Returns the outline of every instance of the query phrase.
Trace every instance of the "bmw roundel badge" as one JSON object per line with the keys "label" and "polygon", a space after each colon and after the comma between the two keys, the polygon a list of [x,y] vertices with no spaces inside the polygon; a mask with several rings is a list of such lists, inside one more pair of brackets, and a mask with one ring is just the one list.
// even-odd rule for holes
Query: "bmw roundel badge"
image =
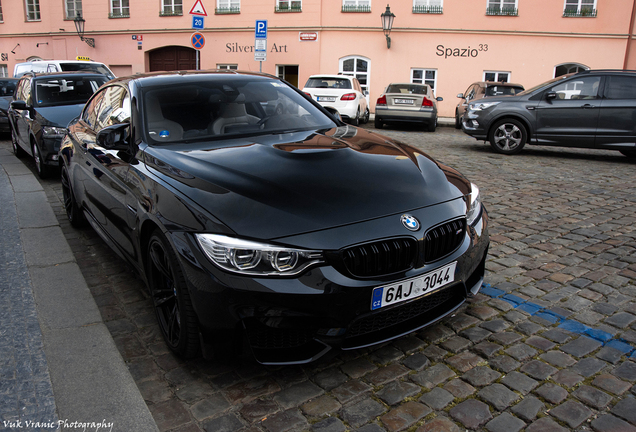
{"label": "bmw roundel badge", "polygon": [[420,229],[420,224],[418,220],[413,216],[406,214],[405,214],[401,216],[401,221],[404,226],[408,229],[412,231],[416,231]]}

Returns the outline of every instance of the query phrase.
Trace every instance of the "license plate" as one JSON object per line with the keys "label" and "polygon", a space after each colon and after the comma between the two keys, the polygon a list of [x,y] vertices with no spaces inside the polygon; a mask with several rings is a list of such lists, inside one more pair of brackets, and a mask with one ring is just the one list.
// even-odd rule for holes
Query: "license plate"
{"label": "license plate", "polygon": [[453,282],[457,261],[420,276],[394,284],[382,287],[378,287],[373,290],[371,309],[374,310],[420,297],[446,285]]}
{"label": "license plate", "polygon": [[394,103],[397,104],[413,105],[414,101],[411,99],[394,99]]}
{"label": "license plate", "polygon": [[336,98],[334,97],[317,97],[317,101],[322,102],[335,102]]}

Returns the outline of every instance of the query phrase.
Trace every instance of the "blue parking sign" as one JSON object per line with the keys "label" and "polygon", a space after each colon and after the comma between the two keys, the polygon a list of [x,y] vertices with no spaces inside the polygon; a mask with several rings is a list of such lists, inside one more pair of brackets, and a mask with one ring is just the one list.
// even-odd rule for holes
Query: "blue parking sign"
{"label": "blue parking sign", "polygon": [[256,20],[255,31],[255,38],[258,39],[267,39],[267,20]]}

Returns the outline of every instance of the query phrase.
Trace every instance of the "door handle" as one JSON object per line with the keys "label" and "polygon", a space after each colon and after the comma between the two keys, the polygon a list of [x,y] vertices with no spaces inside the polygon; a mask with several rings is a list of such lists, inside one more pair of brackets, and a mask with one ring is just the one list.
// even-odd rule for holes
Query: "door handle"
{"label": "door handle", "polygon": [[535,106],[526,106],[526,109],[529,110],[535,110]]}
{"label": "door handle", "polygon": [[595,106],[590,104],[585,104],[580,107],[586,109],[589,108],[595,108]]}

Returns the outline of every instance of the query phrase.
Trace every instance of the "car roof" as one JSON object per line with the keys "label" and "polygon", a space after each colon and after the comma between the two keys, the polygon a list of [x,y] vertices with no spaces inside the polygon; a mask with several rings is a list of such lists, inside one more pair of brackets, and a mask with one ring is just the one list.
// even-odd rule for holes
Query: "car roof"
{"label": "car roof", "polygon": [[22,76],[31,76],[35,80],[51,78],[52,77],[60,78],[67,77],[76,77],[80,76],[93,77],[103,77],[107,79],[109,78],[103,74],[92,71],[68,71],[64,72],[49,72],[45,73],[29,72],[26,73]]}
{"label": "car roof", "polygon": [[248,77],[266,80],[274,80],[281,81],[278,77],[269,74],[249,71],[221,70],[203,70],[199,71],[190,70],[186,71],[166,71],[154,72],[125,76],[116,78],[110,81],[111,84],[116,83],[125,84],[129,82],[133,82],[140,87],[183,83],[185,78],[194,81],[206,76],[211,79],[221,79],[224,77],[233,76],[237,79],[244,79]]}
{"label": "car roof", "polygon": [[347,75],[333,74],[320,74],[318,75],[312,75],[308,78],[333,78],[350,79],[354,79],[355,77]]}
{"label": "car roof", "polygon": [[388,86],[397,85],[410,85],[423,86],[427,86],[431,87],[427,84],[421,83],[417,83],[399,82],[392,82],[387,85],[388,88]]}
{"label": "car roof", "polygon": [[524,86],[520,84],[515,83],[490,81],[483,81],[478,83],[483,87],[494,86],[494,85],[508,87],[519,87],[524,88]]}

